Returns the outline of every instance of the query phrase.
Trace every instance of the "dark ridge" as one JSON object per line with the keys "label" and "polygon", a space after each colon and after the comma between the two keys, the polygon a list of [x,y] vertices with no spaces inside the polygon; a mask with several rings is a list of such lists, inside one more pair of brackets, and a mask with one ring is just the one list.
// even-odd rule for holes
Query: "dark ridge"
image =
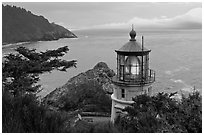
{"label": "dark ridge", "polygon": [[42,16],[35,15],[31,13],[31,12],[19,7],[7,5],[2,5],[2,40],[3,44],[13,43],[31,41],[42,41],[57,40],[61,38],[76,38],[77,36],[68,30],[61,26],[54,23],[50,23],[47,19]]}

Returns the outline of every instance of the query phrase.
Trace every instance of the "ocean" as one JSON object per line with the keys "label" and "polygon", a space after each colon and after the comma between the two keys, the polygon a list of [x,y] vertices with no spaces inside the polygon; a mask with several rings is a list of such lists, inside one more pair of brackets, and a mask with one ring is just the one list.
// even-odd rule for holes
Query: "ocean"
{"label": "ocean", "polygon": [[[165,30],[161,31],[149,30],[136,30],[137,34],[137,40],[141,43],[141,36],[144,35],[144,46],[149,49],[151,49],[150,56],[150,68],[156,71],[156,81],[153,85],[153,89],[154,93],[161,92],[176,92],[174,91],[183,92],[190,92],[195,88],[201,92],[202,86],[202,30]],[[56,49],[63,46],[68,46],[70,50],[62,59],[69,60],[77,60],[77,68],[71,68],[66,72],[54,71],[51,73],[47,73],[40,75],[41,81],[38,83],[42,85],[43,90],[39,93],[42,97],[54,90],[54,89],[63,85],[72,77],[82,72],[84,72],[94,67],[97,63],[102,61],[107,63],[110,68],[116,71],[116,54],[115,50],[120,48],[127,42],[129,41],[129,30],[83,30],[79,31],[73,31],[79,37],[76,39],[62,39],[55,41],[46,41],[34,42],[18,44],[14,44],[3,46],[2,51],[2,55],[5,55],[9,53],[15,53],[14,49],[19,46],[25,46],[29,48],[34,48],[38,51],[44,51],[50,49]]]}

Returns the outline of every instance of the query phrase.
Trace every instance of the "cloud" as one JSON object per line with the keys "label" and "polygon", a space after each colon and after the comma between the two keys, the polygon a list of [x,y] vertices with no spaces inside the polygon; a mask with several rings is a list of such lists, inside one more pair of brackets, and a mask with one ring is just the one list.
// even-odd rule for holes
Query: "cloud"
{"label": "cloud", "polygon": [[131,19],[126,22],[115,23],[111,23],[99,25],[94,25],[96,26],[89,27],[89,29],[118,29],[129,28],[133,23],[136,28],[151,29],[160,29],[165,28],[190,29],[195,29],[202,28],[202,8],[195,8],[182,15],[177,16],[170,18],[165,17],[167,16],[162,16],[159,18],[147,19],[145,18],[135,17]]}

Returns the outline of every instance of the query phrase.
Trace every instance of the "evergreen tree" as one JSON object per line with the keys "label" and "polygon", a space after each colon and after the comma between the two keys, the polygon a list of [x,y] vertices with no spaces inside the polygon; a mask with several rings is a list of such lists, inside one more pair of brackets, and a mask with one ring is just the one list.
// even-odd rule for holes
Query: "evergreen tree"
{"label": "evergreen tree", "polygon": [[67,53],[68,49],[69,50],[67,46],[52,50],[48,50],[44,52],[38,52],[34,49],[30,50],[24,47],[20,47],[16,49],[17,54],[10,54],[4,57],[5,61],[3,62],[2,71],[3,71],[2,78],[3,85],[2,104],[2,131],[5,132],[66,132],[64,124],[69,116],[65,114],[56,112],[50,112],[44,105],[40,104],[36,96],[40,89],[39,90],[40,85],[36,85],[39,80],[39,75],[46,72],[50,72],[53,70],[67,71],[65,70],[71,67],[76,67],[76,60],[67,61],[59,58],[63,56]]}
{"label": "evergreen tree", "polygon": [[45,52],[38,52],[37,53],[35,49],[30,50],[24,47],[20,47],[15,50],[19,53],[15,54],[10,54],[7,56],[5,56],[5,61],[4,61],[2,66],[3,78],[3,90],[5,91],[9,91],[14,96],[23,95],[27,93],[31,93],[35,94],[39,92],[39,88],[40,86],[35,84],[39,81],[39,75],[46,72],[52,72],[50,71],[57,69],[55,70],[65,71],[69,68],[72,67],[76,67],[76,60],[68,61],[60,59],[60,57],[64,56],[67,52],[69,50],[67,46],[64,47],[59,48],[56,50],[48,50]]}
{"label": "evergreen tree", "polygon": [[140,95],[134,98],[133,97],[134,104],[131,106],[125,108],[124,111],[127,112],[127,115],[122,115],[116,120],[116,124],[120,132],[140,132],[145,133],[145,132],[149,133],[160,132],[197,132],[201,133],[202,131],[202,106],[201,97],[198,91],[191,94],[187,97],[183,96],[181,100],[182,101],[179,101],[171,97],[176,93],[172,94],[162,93],[164,92],[160,93],[156,94],[158,95],[152,97],[145,95]]}

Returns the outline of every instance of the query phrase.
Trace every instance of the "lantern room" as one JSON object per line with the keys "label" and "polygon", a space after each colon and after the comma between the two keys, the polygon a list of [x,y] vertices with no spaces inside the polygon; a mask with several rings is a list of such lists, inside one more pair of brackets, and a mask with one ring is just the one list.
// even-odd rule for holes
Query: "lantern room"
{"label": "lantern room", "polygon": [[144,43],[142,35],[142,43],[141,45],[137,40],[136,42],[136,32],[132,29],[133,30],[129,33],[131,38],[130,38],[129,42],[128,42],[118,50],[115,50],[117,54],[117,78],[114,79],[118,79],[116,80],[123,82],[132,83],[136,84],[147,83],[151,82],[155,80],[154,75],[155,77],[155,74],[153,70],[149,69],[149,52],[150,54],[151,50],[145,48],[143,44]]}

